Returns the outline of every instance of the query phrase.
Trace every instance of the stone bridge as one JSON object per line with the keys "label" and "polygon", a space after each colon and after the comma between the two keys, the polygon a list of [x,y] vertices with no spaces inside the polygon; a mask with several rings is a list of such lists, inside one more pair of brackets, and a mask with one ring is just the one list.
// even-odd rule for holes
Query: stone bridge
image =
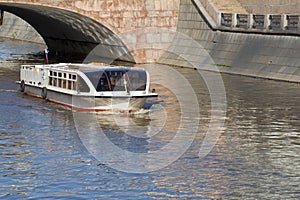
{"label": "stone bridge", "polygon": [[[59,62],[78,61],[99,61],[110,63],[116,60],[122,60],[140,63],[156,62],[165,64],[190,67],[201,69],[258,77],[296,82],[300,83],[300,61],[299,57],[300,47],[300,16],[298,12],[298,0],[260,0],[158,0],[24,0],[0,0],[0,25],[3,18],[3,11],[13,13],[26,21],[34,27],[43,38],[50,51],[50,58],[57,57]],[[261,5],[266,5],[272,2],[271,9],[260,10]],[[274,7],[278,7],[282,14],[275,13]],[[286,6],[293,2],[293,7]]]}
{"label": "stone bridge", "polygon": [[[49,49],[51,57],[55,57],[60,61],[83,61],[89,55],[88,59],[105,61],[110,63],[115,60],[122,60],[139,63],[154,62],[163,54],[163,50],[159,50],[159,45],[168,44],[172,38],[172,33],[176,30],[178,19],[180,0],[50,0],[0,0],[0,13],[7,12],[14,14],[29,23],[41,35]],[[162,29],[165,31],[157,31]]]}

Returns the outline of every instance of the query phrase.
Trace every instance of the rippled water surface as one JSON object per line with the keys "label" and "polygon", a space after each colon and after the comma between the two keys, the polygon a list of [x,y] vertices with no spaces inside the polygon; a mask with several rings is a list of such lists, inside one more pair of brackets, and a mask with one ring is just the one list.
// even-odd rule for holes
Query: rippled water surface
{"label": "rippled water surface", "polygon": [[26,59],[30,59],[30,56],[31,58],[33,54],[36,54],[42,51],[43,51],[44,47],[45,46],[37,43],[31,42],[33,43],[31,43],[23,41],[18,41],[12,40],[5,38],[1,38],[0,36],[0,63],[1,61],[10,60],[16,60],[20,59],[24,60],[24,57],[26,57]]}
{"label": "rippled water surface", "polygon": [[[199,106],[200,118],[199,130],[191,146],[179,159],[162,169],[145,173],[127,173],[116,169],[95,158],[91,148],[87,147],[86,142],[77,130],[78,122],[71,111],[48,102],[21,94],[15,82],[19,76],[18,63],[0,62],[0,198],[21,199],[33,198],[78,199],[107,199],[111,198],[130,199],[174,198],[197,199],[300,199],[300,193],[300,120],[300,85],[296,84],[222,74],[227,96],[227,114],[223,132],[213,150],[203,159],[199,159],[198,155],[204,136],[210,114],[210,97],[201,76],[190,69],[174,68],[189,81],[197,96]],[[137,154],[154,151],[171,142],[178,130],[194,127],[193,120],[186,117],[185,127],[179,127],[181,110],[173,91],[156,84],[156,89],[160,96],[154,103],[151,113],[132,116],[97,116],[97,122],[111,142],[121,148]],[[9,45],[2,41],[1,46],[1,54],[7,54],[10,48],[3,50],[2,46]],[[142,160],[131,160],[133,166]],[[80,123],[87,124],[92,122],[82,119]],[[146,135],[152,131],[160,133],[155,135]],[[31,51],[40,50],[32,47]],[[88,141],[97,146],[94,141]]]}

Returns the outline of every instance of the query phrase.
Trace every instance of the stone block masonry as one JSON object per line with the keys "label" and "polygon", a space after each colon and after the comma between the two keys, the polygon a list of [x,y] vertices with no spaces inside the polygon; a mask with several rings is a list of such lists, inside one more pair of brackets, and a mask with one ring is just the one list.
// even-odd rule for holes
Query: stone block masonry
{"label": "stone block masonry", "polygon": [[[168,36],[169,40],[167,41],[161,36],[151,29],[166,29],[171,31],[176,31],[178,20],[178,15],[180,0],[108,0],[88,0],[84,1],[71,1],[68,6],[79,13],[83,14],[87,13],[92,18],[108,27],[111,30],[120,36],[125,44],[131,52],[137,63],[147,63],[156,62],[163,53],[163,50],[157,48],[159,43],[169,44],[172,38],[172,34]],[[135,38],[134,44],[127,36],[130,35]]]}
{"label": "stone block masonry", "polygon": [[3,12],[3,21],[1,25],[0,26],[0,37],[4,37],[9,38],[33,42],[44,44],[44,40],[43,39],[36,31],[32,26],[20,18],[12,14],[5,12]]}
{"label": "stone block masonry", "polygon": [[[0,9],[2,4],[4,8],[13,11],[13,5],[18,9],[24,9],[23,12],[30,10],[44,17],[48,21],[54,21],[58,14],[66,18],[71,15],[68,11],[72,11],[74,17],[82,15],[82,19],[66,19],[66,22],[62,19],[56,20],[61,24],[63,23],[69,25],[64,31],[68,31],[63,33],[57,32],[55,33],[47,31],[43,28],[42,32],[46,33],[42,36],[47,43],[56,43],[60,40],[69,41],[69,47],[64,46],[65,43],[63,41],[59,44],[47,45],[58,51],[62,55],[66,52],[79,46],[82,41],[89,42],[91,47],[94,44],[100,43],[104,36],[94,37],[94,33],[87,35],[88,30],[81,38],[77,37],[74,41],[75,32],[79,35],[80,30],[77,29],[87,25],[83,21],[87,18],[91,19],[107,28],[115,34],[121,37],[125,35],[123,42],[126,46],[132,45],[132,40],[126,41],[128,33],[133,33],[137,30],[160,29],[166,29],[172,32],[176,31],[178,20],[178,15],[180,0],[93,0],[58,0],[54,1],[42,0],[0,0]],[[157,41],[150,43],[154,40],[148,40],[147,49],[141,49],[142,45],[145,40],[144,36],[133,35],[136,39],[136,46],[132,47],[130,52],[136,63],[155,62],[163,52],[159,49],[155,49],[159,43],[166,43],[165,37],[160,37],[161,41]],[[39,23],[34,19],[28,19],[34,21],[34,25]],[[60,13],[58,13],[53,9],[60,9]],[[86,38],[93,38],[90,42]],[[77,28],[75,31],[70,31],[73,28]],[[77,52],[84,54],[86,52]],[[153,38],[157,37],[153,34]],[[46,12],[41,12],[42,9]],[[105,33],[100,34],[105,35]]]}

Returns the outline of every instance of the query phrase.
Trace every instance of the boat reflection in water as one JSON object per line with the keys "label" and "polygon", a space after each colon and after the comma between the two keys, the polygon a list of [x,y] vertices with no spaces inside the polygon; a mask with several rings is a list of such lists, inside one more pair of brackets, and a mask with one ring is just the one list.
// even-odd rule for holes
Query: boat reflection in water
{"label": "boat reflection in water", "polygon": [[[83,144],[87,149],[101,164],[109,166],[121,171],[130,172],[140,172],[156,170],[165,166],[168,159],[163,153],[158,158],[157,155],[167,145],[169,145],[176,136],[179,125],[177,120],[180,119],[180,113],[173,111],[181,108],[175,96],[168,89],[161,85],[153,85],[163,96],[159,96],[154,102],[150,102],[151,106],[148,112],[111,114],[104,114],[98,115],[94,113],[82,112],[73,112],[73,116],[79,136]],[[170,152],[170,156],[167,152],[171,159],[176,149]],[[171,104],[165,104],[166,100],[170,100]],[[174,147],[181,149],[176,144]]]}

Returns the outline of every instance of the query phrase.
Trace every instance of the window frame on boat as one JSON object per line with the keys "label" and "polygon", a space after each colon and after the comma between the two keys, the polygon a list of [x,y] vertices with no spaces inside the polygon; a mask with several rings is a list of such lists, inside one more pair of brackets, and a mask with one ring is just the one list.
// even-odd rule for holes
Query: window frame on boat
{"label": "window frame on boat", "polygon": [[[123,91],[144,91],[147,89],[148,79],[148,75],[146,71],[145,70],[137,69],[130,69],[121,68],[117,69],[113,68],[108,68],[104,69],[90,70],[82,71],[90,81],[97,93],[98,92],[102,92]],[[140,82],[137,81],[133,82],[135,80],[139,80]],[[138,77],[133,77],[133,76],[137,76]]]}
{"label": "window frame on boat", "polygon": [[48,79],[49,77],[48,84],[49,86],[56,87],[68,90],[75,91],[77,90],[77,74],[64,71],[59,71],[54,69],[50,69],[49,72]]}

